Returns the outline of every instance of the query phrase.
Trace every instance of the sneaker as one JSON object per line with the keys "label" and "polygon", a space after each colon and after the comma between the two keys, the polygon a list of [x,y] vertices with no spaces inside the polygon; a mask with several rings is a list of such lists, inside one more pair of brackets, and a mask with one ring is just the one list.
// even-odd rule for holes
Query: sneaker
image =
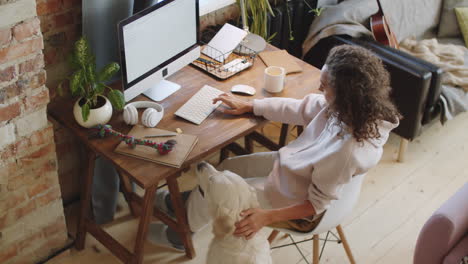
{"label": "sneaker", "polygon": [[148,240],[154,244],[160,246],[171,249],[173,249],[179,252],[185,252],[185,249],[183,245],[180,245],[173,243],[170,242],[168,236],[168,231],[169,229],[167,225],[162,223],[151,223],[149,227],[148,236]]}
{"label": "sneaker", "polygon": [[167,203],[167,198],[169,194],[169,191],[165,189],[160,189],[156,191],[154,207],[158,209],[169,216],[173,218],[175,218],[175,215],[173,211],[168,208]]}

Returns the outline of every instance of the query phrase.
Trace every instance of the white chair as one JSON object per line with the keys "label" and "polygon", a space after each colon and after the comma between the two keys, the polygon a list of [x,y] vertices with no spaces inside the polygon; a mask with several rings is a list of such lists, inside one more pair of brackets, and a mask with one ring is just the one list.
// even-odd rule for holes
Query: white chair
{"label": "white chair", "polygon": [[[304,237],[313,235],[313,238],[297,242],[291,237],[293,243],[288,245],[295,245],[303,257],[307,261],[297,244],[307,241],[313,240],[313,245],[312,264],[319,264],[319,235],[325,232],[329,232],[329,231],[336,227],[339,237],[338,242],[342,242],[344,248],[351,264],[355,264],[356,263],[352,254],[351,250],[340,225],[344,218],[350,213],[357,201],[359,196],[361,187],[365,174],[353,176],[350,182],[343,187],[341,199],[332,201],[329,208],[325,213],[322,219],[316,228],[312,231],[308,233],[303,233],[294,231],[287,229],[275,228],[268,239],[270,244],[280,231],[281,232],[298,237],[299,236]],[[328,233],[325,240],[328,241]]]}

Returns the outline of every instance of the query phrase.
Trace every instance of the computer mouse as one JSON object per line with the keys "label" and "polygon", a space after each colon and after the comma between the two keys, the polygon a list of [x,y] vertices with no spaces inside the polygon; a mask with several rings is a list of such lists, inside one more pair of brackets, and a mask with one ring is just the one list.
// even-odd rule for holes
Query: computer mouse
{"label": "computer mouse", "polygon": [[257,90],[253,87],[248,85],[241,84],[237,84],[239,85],[235,85],[231,88],[231,92],[236,93],[248,95],[255,95],[256,91]]}

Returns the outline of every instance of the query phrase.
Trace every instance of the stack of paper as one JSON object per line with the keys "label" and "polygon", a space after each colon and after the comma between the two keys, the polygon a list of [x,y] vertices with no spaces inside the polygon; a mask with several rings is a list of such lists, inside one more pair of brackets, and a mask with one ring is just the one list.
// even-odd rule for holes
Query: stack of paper
{"label": "stack of paper", "polygon": [[241,29],[226,23],[211,40],[208,44],[208,46],[203,49],[202,53],[209,57],[222,63],[224,63],[224,61],[241,42],[247,34],[247,32]]}

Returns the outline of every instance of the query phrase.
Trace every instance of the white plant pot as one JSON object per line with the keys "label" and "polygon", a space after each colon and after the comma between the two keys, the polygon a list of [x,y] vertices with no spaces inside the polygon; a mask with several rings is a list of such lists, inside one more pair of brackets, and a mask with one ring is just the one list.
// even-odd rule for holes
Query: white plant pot
{"label": "white plant pot", "polygon": [[95,109],[91,109],[88,119],[86,122],[83,120],[82,113],[82,109],[79,103],[82,98],[79,98],[76,102],[74,106],[73,111],[75,119],[82,127],[89,128],[95,126],[99,124],[107,124],[112,116],[112,106],[109,100],[103,96],[99,96],[105,99],[105,104],[100,107]]}

